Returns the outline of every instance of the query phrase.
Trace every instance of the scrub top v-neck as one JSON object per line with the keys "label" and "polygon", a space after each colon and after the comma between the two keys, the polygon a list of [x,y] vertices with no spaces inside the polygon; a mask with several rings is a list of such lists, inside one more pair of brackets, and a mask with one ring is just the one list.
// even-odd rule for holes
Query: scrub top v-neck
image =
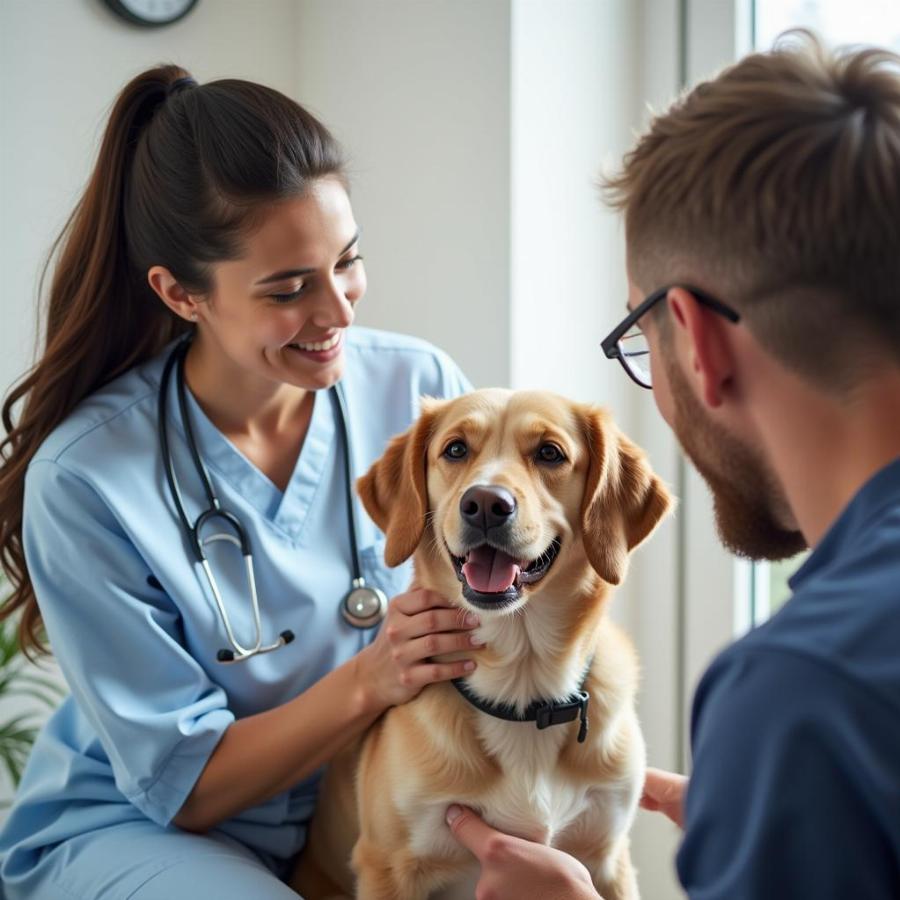
{"label": "scrub top v-neck", "polygon": [[[287,486],[282,491],[228,438],[215,427],[191,393],[186,391],[187,403],[197,442],[207,467],[216,472],[262,516],[293,540],[298,538],[318,485],[327,468],[330,455],[344,452],[338,440],[333,402],[327,391],[316,391],[313,396],[313,406],[307,431]],[[176,407],[170,406],[170,421],[184,437],[184,428],[178,416]],[[199,487],[196,474],[190,471],[182,475],[188,483]]]}
{"label": "scrub top v-neck", "polygon": [[[156,401],[166,351],[117,379],[86,400],[49,436],[31,462],[27,475],[23,531],[27,562],[53,651],[72,692],[38,737],[0,841],[3,879],[23,878],[40,864],[44,849],[89,831],[144,818],[166,827],[179,810],[225,730],[235,720],[285,703],[359,651],[375,634],[348,626],[338,611],[351,579],[343,450],[328,392],[316,394],[308,430],[290,480],[283,492],[215,428],[192,397],[189,403],[197,444],[224,505],[239,515],[253,546],[264,642],[288,628],[297,636],[291,644],[232,666],[217,663],[217,651],[226,645],[224,630],[203,572],[191,554],[169,495],[158,447]],[[363,474],[384,449],[388,440],[414,422],[421,396],[454,397],[471,387],[447,355],[414,338],[354,327],[347,332],[345,388],[355,474]],[[219,829],[267,859],[287,860],[301,847],[317,789],[315,777],[223,823]],[[237,638],[251,641],[254,627],[241,555],[223,542],[208,549]],[[386,568],[383,558],[383,536],[358,505],[357,523],[363,575],[390,597],[407,589],[409,567]],[[174,395],[174,378],[169,386],[169,428],[173,459],[190,520],[205,508],[205,497],[188,453]]]}

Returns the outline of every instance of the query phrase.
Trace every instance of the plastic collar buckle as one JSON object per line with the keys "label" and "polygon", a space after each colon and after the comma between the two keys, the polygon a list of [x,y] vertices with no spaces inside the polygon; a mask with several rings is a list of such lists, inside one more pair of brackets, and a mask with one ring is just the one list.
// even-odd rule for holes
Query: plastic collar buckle
{"label": "plastic collar buckle", "polygon": [[536,726],[540,731],[551,726],[572,722],[576,717],[580,717],[581,722],[577,741],[582,744],[586,739],[588,728],[587,711],[590,697],[587,692],[579,690],[575,692],[571,700],[561,703],[556,703],[549,701],[539,706],[535,711],[535,718]]}

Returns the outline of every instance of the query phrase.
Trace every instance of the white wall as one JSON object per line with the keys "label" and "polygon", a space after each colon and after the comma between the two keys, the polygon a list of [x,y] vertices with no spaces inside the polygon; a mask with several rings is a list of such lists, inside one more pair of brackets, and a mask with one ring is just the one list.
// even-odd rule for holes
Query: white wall
{"label": "white wall", "polygon": [[600,352],[599,342],[624,313],[627,290],[623,261],[624,255],[618,217],[602,206],[596,186],[603,165],[617,164],[630,142],[634,106],[636,17],[634,4],[620,0],[566,0],[562,4],[538,0],[514,0],[512,21],[511,264],[512,275],[511,324],[512,383],[517,388],[549,388],[587,402],[598,402],[611,408],[625,426],[627,387],[617,365],[611,365]]}
{"label": "white wall", "polygon": [[298,0],[296,37],[293,53],[297,65],[294,95],[320,115],[346,147],[350,156],[354,211],[361,226],[369,283],[369,294],[359,308],[359,322],[423,336],[449,351],[477,386],[509,384],[509,158],[510,154],[509,69],[509,1],[497,0]]}

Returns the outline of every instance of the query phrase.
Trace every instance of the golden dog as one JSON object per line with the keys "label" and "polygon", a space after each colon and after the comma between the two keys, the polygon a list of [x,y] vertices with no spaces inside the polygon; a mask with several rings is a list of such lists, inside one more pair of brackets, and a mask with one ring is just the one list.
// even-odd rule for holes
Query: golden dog
{"label": "golden dog", "polygon": [[[605,614],[610,587],[623,580],[630,551],[646,538],[670,507],[670,495],[648,466],[643,453],[618,430],[606,412],[543,392],[512,392],[492,388],[449,401],[426,401],[417,424],[396,438],[357,485],[364,507],[386,536],[385,560],[394,566],[414,555],[414,586],[429,589],[479,616],[486,647],[477,653],[477,669],[461,684],[437,683],[381,717],[354,748],[335,759],[326,774],[309,841],[293,885],[307,899],[354,896],[369,900],[472,897],[477,868],[470,854],[453,839],[443,817],[449,803],[468,804],[498,829],[551,844],[573,854],[587,866],[604,900],[633,900],[639,896],[627,841],[645,773],[645,751],[634,708],[638,664],[630,643]],[[440,659],[464,658],[462,651]]]}

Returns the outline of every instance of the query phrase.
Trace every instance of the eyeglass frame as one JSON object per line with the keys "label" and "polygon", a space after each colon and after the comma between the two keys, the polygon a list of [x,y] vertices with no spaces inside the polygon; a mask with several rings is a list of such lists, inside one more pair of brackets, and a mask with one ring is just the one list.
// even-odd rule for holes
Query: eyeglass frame
{"label": "eyeglass frame", "polygon": [[693,286],[672,284],[658,289],[650,294],[617,325],[601,343],[601,347],[607,359],[617,359],[630,378],[641,387],[652,390],[652,384],[644,384],[633,372],[623,357],[619,347],[619,342],[638,321],[643,316],[662,299],[668,296],[669,291],[677,287],[689,292],[700,304],[723,316],[733,324],[739,323],[741,317],[739,313],[721,301],[704,291]]}

